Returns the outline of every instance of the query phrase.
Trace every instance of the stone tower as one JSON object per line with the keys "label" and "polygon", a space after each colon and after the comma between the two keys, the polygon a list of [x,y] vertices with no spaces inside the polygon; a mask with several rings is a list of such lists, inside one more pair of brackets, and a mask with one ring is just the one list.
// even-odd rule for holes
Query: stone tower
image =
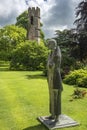
{"label": "stone tower", "polygon": [[36,40],[38,43],[39,45],[40,41],[40,8],[36,7],[38,8],[32,7],[31,9],[30,6],[28,10],[29,24],[28,35],[28,39],[31,40]]}

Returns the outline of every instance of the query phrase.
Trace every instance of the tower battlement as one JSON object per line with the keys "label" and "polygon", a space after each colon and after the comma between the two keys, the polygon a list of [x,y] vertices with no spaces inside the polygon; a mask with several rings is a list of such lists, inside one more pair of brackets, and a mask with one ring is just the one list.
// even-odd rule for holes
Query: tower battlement
{"label": "tower battlement", "polygon": [[39,17],[40,17],[40,8],[36,7],[36,8],[34,7],[30,8],[29,6],[28,13],[29,11],[29,15],[33,15]]}

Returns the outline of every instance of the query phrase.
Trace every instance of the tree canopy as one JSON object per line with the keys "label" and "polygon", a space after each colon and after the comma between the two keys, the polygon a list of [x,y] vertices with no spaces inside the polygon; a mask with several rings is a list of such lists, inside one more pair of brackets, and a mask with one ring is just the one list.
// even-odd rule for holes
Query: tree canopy
{"label": "tree canopy", "polygon": [[83,61],[87,59],[87,1],[83,1],[79,3],[77,8],[76,9],[76,19],[74,23],[76,24],[76,37],[75,37],[78,41],[80,56],[80,60]]}
{"label": "tree canopy", "polygon": [[24,41],[26,37],[26,30],[24,28],[15,26],[16,25],[8,25],[10,26],[6,26],[1,29],[0,30],[0,57],[5,58],[5,55],[8,55],[13,51],[14,47],[15,49],[18,43],[19,45],[19,43]]}
{"label": "tree canopy", "polygon": [[25,28],[27,31],[29,24],[28,15],[28,11],[24,11],[23,13],[19,15],[16,19],[17,20],[16,24],[17,26]]}
{"label": "tree canopy", "polygon": [[77,8],[76,9],[76,19],[74,23],[77,25],[77,29],[79,30],[83,30],[87,31],[87,1],[83,1],[79,3]]}

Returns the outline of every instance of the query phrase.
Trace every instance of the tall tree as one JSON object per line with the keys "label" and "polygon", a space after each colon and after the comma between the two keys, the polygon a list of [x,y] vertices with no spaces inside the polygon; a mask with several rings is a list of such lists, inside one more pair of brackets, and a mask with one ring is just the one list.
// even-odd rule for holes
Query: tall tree
{"label": "tall tree", "polygon": [[79,3],[77,9],[76,7],[77,12],[76,10],[76,14],[77,20],[76,18],[75,22],[77,26],[77,29],[82,31],[83,30],[87,31],[87,1],[85,0]]}
{"label": "tall tree", "polygon": [[[58,46],[59,44],[61,48],[63,53],[67,54],[68,56],[72,56],[76,58],[77,56],[78,55],[74,55],[76,48],[77,45],[75,41],[74,40],[73,35],[74,37],[74,32],[73,34],[74,30],[75,29],[69,29],[71,30],[66,29],[62,31],[58,30],[56,30],[56,37],[55,37],[58,43]],[[74,53],[73,54],[73,52],[74,52]]]}
{"label": "tall tree", "polygon": [[29,24],[28,15],[28,11],[24,11],[23,13],[19,15],[16,19],[17,20],[16,24],[17,26],[25,28],[27,31]]}
{"label": "tall tree", "polygon": [[73,65],[74,67],[75,63],[75,58],[79,57],[76,55],[78,54],[77,51],[77,46],[75,42],[73,42],[73,35],[72,30],[68,30],[66,29],[62,31],[58,30],[56,30],[56,35],[55,40],[56,38],[57,42],[61,49],[62,53],[62,68],[61,66],[62,70],[62,74],[63,76],[69,72]]}
{"label": "tall tree", "polygon": [[77,29],[76,27],[77,35],[76,33],[77,36],[79,48],[80,54],[80,60],[83,61],[85,60],[83,59],[87,59],[87,1],[85,0],[79,3],[77,8],[76,9],[76,19],[74,23],[75,25],[76,23]]}

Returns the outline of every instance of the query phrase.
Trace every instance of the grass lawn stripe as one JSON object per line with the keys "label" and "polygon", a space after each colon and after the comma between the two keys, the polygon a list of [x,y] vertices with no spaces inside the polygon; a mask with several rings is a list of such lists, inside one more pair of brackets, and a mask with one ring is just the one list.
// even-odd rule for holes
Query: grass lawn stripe
{"label": "grass lawn stripe", "polygon": [[[21,103],[21,99],[20,101],[19,99],[14,90],[15,89],[13,89],[8,85],[10,84],[7,85],[3,80],[3,84],[5,87],[5,89],[2,89],[1,93],[3,94],[2,97],[4,97],[3,102],[6,104],[4,106],[6,107],[3,109],[8,110],[6,114],[8,113],[8,115],[4,117],[5,121],[4,124],[8,124],[7,125],[10,129],[12,127],[12,129],[15,129],[13,126],[17,126],[16,130],[18,128],[19,129],[21,129],[17,127],[21,125],[18,124],[24,124],[22,123],[27,122],[26,117],[24,114],[24,110]],[[9,122],[11,123],[8,123]]]}

